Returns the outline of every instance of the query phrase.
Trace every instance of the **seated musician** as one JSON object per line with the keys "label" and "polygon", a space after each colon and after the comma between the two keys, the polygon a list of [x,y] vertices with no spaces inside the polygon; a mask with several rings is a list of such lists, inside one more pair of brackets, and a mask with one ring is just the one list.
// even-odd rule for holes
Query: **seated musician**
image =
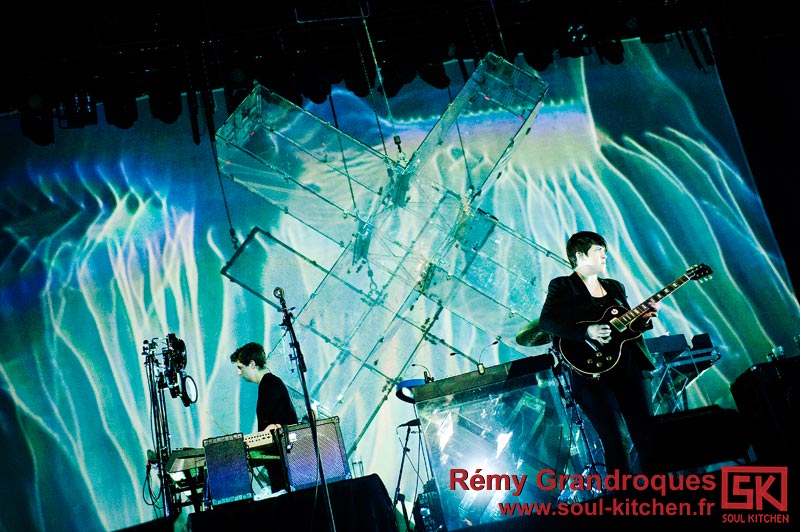
{"label": "seated musician", "polygon": [[[239,375],[247,382],[258,384],[258,396],[256,406],[257,427],[259,432],[264,431],[273,431],[283,426],[298,424],[298,418],[287,388],[282,380],[266,368],[266,354],[262,344],[251,342],[238,348],[230,357],[231,362],[236,365]],[[265,467],[269,477],[270,489],[273,494],[287,489],[286,473],[281,460],[269,460]]]}

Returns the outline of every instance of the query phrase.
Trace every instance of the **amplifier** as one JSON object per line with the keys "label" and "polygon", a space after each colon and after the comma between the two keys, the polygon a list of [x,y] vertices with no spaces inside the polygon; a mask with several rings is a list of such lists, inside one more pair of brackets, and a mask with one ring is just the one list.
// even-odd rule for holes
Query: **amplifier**
{"label": "amplifier", "polygon": [[207,488],[206,497],[212,506],[236,501],[253,499],[253,495],[250,480],[246,449],[242,432],[203,440],[203,444],[207,474]]}
{"label": "amplifier", "polygon": [[[318,465],[310,424],[304,423],[284,427],[277,432],[280,442],[279,446],[285,462],[290,492],[316,485],[320,480]],[[320,459],[327,483],[352,478],[346,454],[338,417],[333,417],[325,419],[317,420],[316,425]]]}

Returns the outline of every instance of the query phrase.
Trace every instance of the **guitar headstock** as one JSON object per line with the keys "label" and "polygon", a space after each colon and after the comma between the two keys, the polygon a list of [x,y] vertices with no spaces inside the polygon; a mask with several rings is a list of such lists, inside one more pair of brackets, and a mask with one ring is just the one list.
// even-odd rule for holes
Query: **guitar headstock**
{"label": "guitar headstock", "polygon": [[686,275],[689,279],[697,281],[704,281],[709,280],[713,272],[710,267],[704,264],[699,264],[691,267],[686,271]]}

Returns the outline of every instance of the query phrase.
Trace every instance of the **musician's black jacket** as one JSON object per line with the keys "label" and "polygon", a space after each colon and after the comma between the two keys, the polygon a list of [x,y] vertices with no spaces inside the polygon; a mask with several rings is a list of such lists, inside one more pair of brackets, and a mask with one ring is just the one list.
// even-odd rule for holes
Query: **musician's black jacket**
{"label": "musician's black jacket", "polygon": [[272,373],[266,373],[259,383],[256,411],[257,415],[258,431],[262,431],[270,424],[292,425],[298,423],[298,418],[287,388],[281,379]]}
{"label": "musician's black jacket", "polygon": [[[556,277],[550,281],[546,298],[541,311],[538,324],[540,329],[558,338],[580,342],[586,338],[587,323],[577,323],[583,321],[596,321],[602,318],[604,310],[610,305],[617,305],[630,310],[624,285],[617,280],[605,278],[598,279],[608,295],[602,298],[594,298],[578,274],[574,272],[568,276]],[[646,371],[655,370],[655,364],[642,336],[624,343],[623,351],[626,355],[634,357],[641,368]],[[633,322],[630,330],[645,331],[653,328],[652,322],[640,323]]]}
{"label": "musician's black jacket", "polygon": [[[287,388],[282,380],[277,376],[271,373],[266,373],[259,383],[256,411],[257,417],[258,431],[264,431],[269,424],[279,424],[285,427],[299,423],[298,419]],[[288,485],[286,475],[286,470],[282,461],[270,460],[265,465],[270,481],[270,486],[272,493],[287,489]]]}

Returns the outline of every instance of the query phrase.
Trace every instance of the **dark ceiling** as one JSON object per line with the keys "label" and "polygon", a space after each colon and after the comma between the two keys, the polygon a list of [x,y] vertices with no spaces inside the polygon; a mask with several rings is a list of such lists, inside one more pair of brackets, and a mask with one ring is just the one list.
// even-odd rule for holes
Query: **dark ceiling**
{"label": "dark ceiling", "polygon": [[108,2],[89,8],[65,1],[47,7],[31,2],[15,4],[16,16],[7,18],[0,49],[5,76],[0,87],[0,115],[20,115],[21,132],[43,146],[53,143],[53,121],[60,129],[97,124],[96,104],[102,102],[107,121],[122,128],[130,127],[137,116],[110,116],[110,110],[135,108],[135,98],[148,96],[152,113],[170,124],[182,113],[181,95],[187,95],[190,116],[199,112],[197,103],[213,89],[225,87],[229,109],[256,81],[295,101],[304,96],[315,101],[324,100],[332,83],[344,82],[358,94],[375,86],[375,63],[380,66],[389,97],[417,75],[434,85],[447,82],[436,75],[440,61],[481,59],[489,50],[509,59],[520,53],[539,71],[546,69],[543,58],[600,53],[609,42],[629,37],[655,42],[670,34],[689,41],[696,30],[705,29],[714,56],[704,57],[702,49],[690,48],[699,67],[718,70],[752,170],[796,287],[800,281],[790,197],[782,188],[792,170],[797,110],[792,82],[775,83],[774,79],[794,78],[795,51],[792,3],[773,0],[449,0],[292,0],[229,4],[207,0],[168,2]]}
{"label": "dark ceiling", "polygon": [[64,2],[45,9],[39,4],[20,4],[10,32],[4,33],[3,52],[7,75],[0,91],[0,114],[27,109],[32,105],[55,110],[74,104],[75,96],[109,104],[125,98],[178,91],[183,93],[250,84],[255,80],[290,98],[304,96],[323,101],[330,84],[345,80],[355,93],[374,85],[375,61],[381,67],[390,96],[419,72],[428,73],[438,62],[452,59],[481,59],[489,50],[508,58],[523,52],[532,64],[557,54],[574,56],[601,50],[609,41],[632,37],[657,40],[671,33],[705,28],[716,39],[729,39],[744,35],[763,36],[776,31],[776,12],[760,17],[749,8],[754,4],[715,0],[608,0],[549,2],[530,0],[388,0],[269,1],[231,5],[207,0],[170,2],[110,2],[88,9]]}

